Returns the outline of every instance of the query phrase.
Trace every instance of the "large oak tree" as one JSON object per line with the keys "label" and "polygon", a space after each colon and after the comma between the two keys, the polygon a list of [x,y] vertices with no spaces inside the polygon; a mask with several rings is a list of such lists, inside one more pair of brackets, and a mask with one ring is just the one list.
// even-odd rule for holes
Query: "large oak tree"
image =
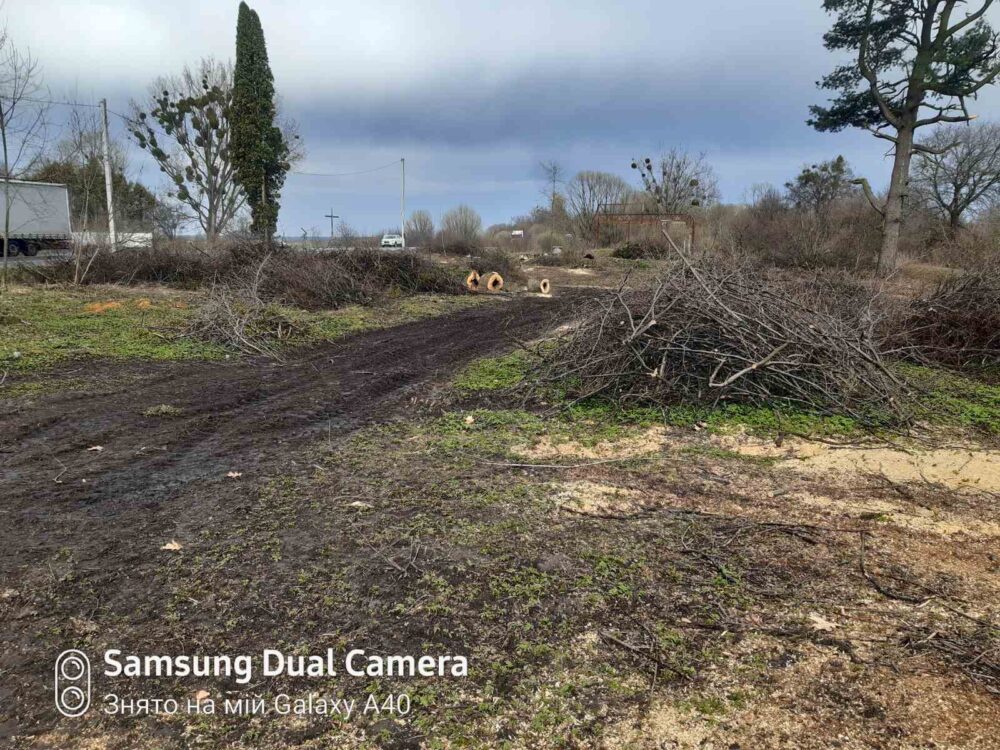
{"label": "large oak tree", "polygon": [[920,153],[914,167],[913,185],[915,194],[947,222],[949,234],[955,236],[962,227],[964,216],[993,206],[1000,198],[1000,123],[976,123],[971,126],[955,129],[943,126],[932,133],[924,142],[942,153]]}

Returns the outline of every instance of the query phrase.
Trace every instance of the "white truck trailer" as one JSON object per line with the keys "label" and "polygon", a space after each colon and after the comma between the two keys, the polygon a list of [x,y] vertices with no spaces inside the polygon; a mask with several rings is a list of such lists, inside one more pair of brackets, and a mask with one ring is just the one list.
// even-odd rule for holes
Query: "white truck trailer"
{"label": "white truck trailer", "polygon": [[0,178],[0,239],[7,225],[6,216],[9,211],[9,256],[22,255],[34,256],[42,248],[66,248],[72,240],[68,189],[66,185],[15,180],[5,181]]}

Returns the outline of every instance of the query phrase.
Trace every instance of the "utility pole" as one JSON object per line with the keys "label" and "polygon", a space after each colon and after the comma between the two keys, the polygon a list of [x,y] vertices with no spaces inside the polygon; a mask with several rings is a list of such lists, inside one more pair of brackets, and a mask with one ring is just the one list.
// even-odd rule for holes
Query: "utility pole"
{"label": "utility pole", "polygon": [[112,252],[116,252],[118,248],[118,242],[116,228],[113,195],[113,182],[111,158],[107,104],[106,99],[102,99],[100,103],[102,115],[102,138],[106,193],[110,242]]}
{"label": "utility pole", "polygon": [[334,220],[340,218],[340,216],[334,214],[332,207],[330,213],[324,217],[330,219],[330,239],[332,240],[334,237]]}
{"label": "utility pole", "polygon": [[401,158],[401,228],[402,248],[405,252],[406,247],[405,228],[405,158]]}

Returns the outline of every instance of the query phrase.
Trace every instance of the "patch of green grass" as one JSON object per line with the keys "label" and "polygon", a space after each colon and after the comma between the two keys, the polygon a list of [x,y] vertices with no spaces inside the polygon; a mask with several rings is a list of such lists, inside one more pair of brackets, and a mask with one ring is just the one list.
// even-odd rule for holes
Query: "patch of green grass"
{"label": "patch of green grass", "polygon": [[709,430],[722,431],[735,428],[742,428],[753,434],[771,435],[783,432],[822,436],[850,435],[859,433],[863,427],[853,418],[845,415],[825,415],[807,412],[785,405],[778,407],[765,407],[736,404],[728,404],[718,407],[674,407],[667,410],[665,416],[668,424],[679,427],[691,427],[702,424]]}
{"label": "patch of green grass", "polygon": [[421,431],[427,441],[443,455],[468,459],[477,455],[502,456],[517,445],[531,444],[543,436],[554,444],[571,442],[587,448],[606,441],[611,442],[639,436],[644,428],[663,422],[653,418],[654,412],[635,412],[618,414],[580,408],[567,410],[554,416],[547,417],[516,409],[499,410],[481,409],[451,412],[424,425]]}
{"label": "patch of green grass", "polygon": [[584,557],[592,566],[592,573],[582,576],[578,583],[585,588],[596,589],[600,596],[612,599],[631,599],[640,595],[646,573],[644,560],[638,559],[627,559],[622,555],[587,552]]}
{"label": "patch of green grass", "polygon": [[523,381],[530,363],[528,355],[520,350],[503,356],[479,359],[468,366],[455,378],[453,385],[458,391],[468,393],[482,391],[502,390],[514,387]]}
{"label": "patch of green grass", "polygon": [[532,568],[524,567],[491,577],[489,585],[491,594],[497,599],[530,608],[538,605],[544,597],[548,595],[554,583],[553,579],[547,574]]}
{"label": "patch of green grass", "polygon": [[589,420],[604,424],[611,428],[618,427],[649,427],[663,423],[663,411],[657,408],[643,407],[629,407],[622,409],[605,400],[592,399],[569,406],[563,413],[571,420],[580,421]]}
{"label": "patch of green grass", "polygon": [[[891,430],[892,419],[886,414],[870,413],[865,419],[866,424],[851,416],[808,412],[794,405],[755,406],[732,404],[717,406],[675,406],[664,410],[636,407],[625,409],[605,400],[593,399],[568,407],[566,412],[572,419],[593,419],[604,432],[603,438],[613,438],[617,429],[661,423],[684,428],[700,426],[710,432],[723,432],[740,429],[755,435],[798,434],[816,437],[849,437],[861,435],[869,427],[882,425]],[[1000,385],[944,370],[907,364],[896,364],[895,371],[916,389],[916,417],[936,425],[976,430],[991,435],[1000,435]]]}
{"label": "patch of green grass", "polygon": [[724,717],[733,711],[738,711],[746,708],[752,697],[750,693],[740,690],[734,690],[724,696],[704,694],[694,696],[680,702],[680,706],[685,709],[696,712],[706,719],[714,722]]}
{"label": "patch of green grass", "polygon": [[698,444],[681,448],[680,453],[685,455],[704,456],[724,460],[739,461],[744,463],[767,466],[777,463],[780,459],[776,457],[750,455],[711,444]]}
{"label": "patch of green grass", "polygon": [[[489,302],[487,298],[474,295],[447,295],[427,294],[393,299],[383,304],[370,306],[352,305],[335,310],[309,311],[285,307],[281,308],[282,313],[305,330],[304,339],[305,343],[337,339],[351,334],[400,325],[430,317],[434,317],[478,306]],[[304,343],[301,338],[297,343]]]}
{"label": "patch of green grass", "polygon": [[[792,405],[756,406],[729,404],[718,406],[677,406],[666,408],[634,406],[624,408],[606,399],[592,398],[567,406],[563,412],[566,421],[590,421],[598,427],[592,434],[595,441],[614,439],[627,432],[631,428],[646,428],[659,424],[684,428],[701,426],[711,432],[721,432],[742,429],[753,434],[769,436],[781,433],[794,433],[825,437],[858,435],[863,427],[854,418],[844,415],[828,415],[806,412]],[[871,420],[876,423],[880,421],[876,416]]]}
{"label": "patch of green grass", "polygon": [[723,715],[727,712],[728,707],[725,699],[717,696],[697,696],[686,701],[686,705],[700,714],[707,717],[717,717]]}
{"label": "patch of green grass", "polygon": [[927,367],[905,364],[897,366],[899,371],[912,385],[919,389],[920,417],[934,424],[978,430],[991,435],[1000,435],[1000,386],[988,384],[953,372]]}
{"label": "patch of green grass", "polygon": [[92,287],[84,289],[29,287],[12,287],[5,296],[4,316],[8,323],[0,327],[0,368],[27,371],[48,367],[67,359],[84,356],[161,360],[206,359],[222,357],[226,352],[220,347],[177,336],[191,318],[190,295],[144,297],[140,291],[108,287]]}
{"label": "patch of green grass", "polygon": [[78,390],[87,387],[86,381],[74,378],[49,378],[45,379],[27,379],[4,383],[0,384],[0,399],[23,397],[33,397],[66,391]]}
{"label": "patch of green grass", "polygon": [[[199,294],[174,290],[130,288],[114,286],[60,287],[14,286],[0,298],[0,370],[28,372],[50,367],[64,360],[88,356],[121,359],[169,360],[218,359],[235,353],[220,345],[206,343],[181,335],[190,322],[200,300]],[[304,333],[289,344],[298,345],[336,339],[352,333],[393,326],[484,304],[485,298],[475,296],[422,295],[391,300],[387,304],[369,307],[351,306],[339,310],[314,312],[284,307],[277,309],[302,328]]]}
{"label": "patch of green grass", "polygon": [[[557,424],[549,423],[549,432],[563,432],[587,446],[624,437],[637,428],[648,428],[661,423],[680,428],[702,425],[710,431],[724,431],[741,428],[753,434],[770,435],[781,433],[796,433],[814,436],[846,436],[859,434],[863,428],[854,418],[842,415],[825,415],[806,412],[794,406],[758,407],[735,404],[717,406],[680,406],[668,408],[633,406],[623,408],[618,404],[603,398],[593,398],[567,404],[561,411]],[[524,382],[530,366],[530,356],[521,350],[500,357],[486,358],[474,362],[459,374],[452,385],[460,392],[471,393],[512,388]],[[548,395],[555,404],[565,400],[565,395],[555,391]]]}
{"label": "patch of green grass", "polygon": [[428,435],[435,447],[448,453],[457,452],[464,454],[475,452],[487,454],[505,450],[517,442],[544,434],[547,427],[546,421],[540,417],[521,410],[495,410],[479,409],[466,412],[455,412],[447,414],[428,425]]}

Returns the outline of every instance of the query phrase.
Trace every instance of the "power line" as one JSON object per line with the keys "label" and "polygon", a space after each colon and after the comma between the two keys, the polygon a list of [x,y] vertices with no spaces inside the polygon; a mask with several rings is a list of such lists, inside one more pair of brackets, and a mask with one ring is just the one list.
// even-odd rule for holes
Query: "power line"
{"label": "power line", "polygon": [[380,171],[392,167],[396,167],[401,162],[397,159],[390,163],[377,167],[371,169],[351,172],[337,173],[322,173],[295,171],[291,171],[290,174],[305,176],[322,177],[342,177],[362,175]]}
{"label": "power line", "polygon": [[0,95],[0,97],[9,101],[24,101],[34,103],[57,105],[76,107],[84,107],[100,109],[100,105],[79,102],[54,100],[25,97],[15,97]]}
{"label": "power line", "polygon": [[[95,109],[101,109],[101,105],[72,101],[53,100],[28,97],[18,97],[16,101],[21,101],[33,103],[63,106],[88,108]],[[126,121],[130,122],[134,121],[131,117],[109,109],[108,113],[116,116]],[[0,95],[0,98],[10,101],[15,101],[14,97]]]}

